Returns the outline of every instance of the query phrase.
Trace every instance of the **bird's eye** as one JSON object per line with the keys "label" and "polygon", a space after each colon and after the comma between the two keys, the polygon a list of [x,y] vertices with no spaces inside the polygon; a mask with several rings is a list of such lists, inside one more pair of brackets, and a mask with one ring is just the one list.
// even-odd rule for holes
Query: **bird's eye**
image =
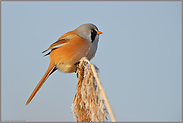
{"label": "bird's eye", "polygon": [[93,43],[97,34],[97,31],[93,29],[91,31],[90,29],[91,35],[91,42]]}

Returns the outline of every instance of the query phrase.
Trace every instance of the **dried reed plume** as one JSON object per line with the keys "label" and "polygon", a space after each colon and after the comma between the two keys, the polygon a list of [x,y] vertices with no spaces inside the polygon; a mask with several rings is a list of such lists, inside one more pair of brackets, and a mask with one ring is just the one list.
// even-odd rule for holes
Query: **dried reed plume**
{"label": "dried reed plume", "polygon": [[[76,73],[78,78],[77,81],[76,92],[72,106],[72,108],[73,114],[77,122],[104,122],[108,120],[107,118],[108,110],[112,121],[116,121],[111,108],[108,102],[107,98],[100,82],[97,75],[96,70],[97,69],[98,71],[98,68],[93,66],[85,57],[83,57],[78,65],[78,68]],[[107,105],[107,109],[106,107]]]}

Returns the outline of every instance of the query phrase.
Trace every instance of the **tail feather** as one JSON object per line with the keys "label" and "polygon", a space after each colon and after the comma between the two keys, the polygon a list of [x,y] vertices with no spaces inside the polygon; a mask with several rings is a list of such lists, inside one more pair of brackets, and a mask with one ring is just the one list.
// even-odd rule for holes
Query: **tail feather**
{"label": "tail feather", "polygon": [[30,102],[38,91],[41,87],[45,81],[48,77],[48,76],[52,74],[56,69],[55,65],[52,63],[51,62],[46,72],[40,81],[37,85],[36,87],[30,96],[25,105],[29,104]]}

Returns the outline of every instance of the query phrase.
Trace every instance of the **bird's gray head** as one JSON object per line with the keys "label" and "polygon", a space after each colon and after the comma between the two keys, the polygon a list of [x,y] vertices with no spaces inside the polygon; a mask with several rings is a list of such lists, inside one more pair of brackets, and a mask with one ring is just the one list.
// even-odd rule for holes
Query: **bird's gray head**
{"label": "bird's gray head", "polygon": [[76,30],[77,31],[77,35],[81,37],[86,39],[92,43],[94,42],[97,37],[97,41],[98,39],[99,34],[101,34],[103,33],[99,31],[97,27],[93,24],[89,23],[85,24],[83,24],[79,26]]}

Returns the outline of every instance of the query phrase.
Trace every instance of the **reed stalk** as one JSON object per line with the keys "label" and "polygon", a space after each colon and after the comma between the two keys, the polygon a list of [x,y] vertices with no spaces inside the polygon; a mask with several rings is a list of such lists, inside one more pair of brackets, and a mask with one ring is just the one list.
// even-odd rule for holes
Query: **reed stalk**
{"label": "reed stalk", "polygon": [[86,59],[88,58],[83,57],[78,65],[77,72],[76,70],[77,77],[77,81],[76,92],[72,106],[72,108],[73,114],[77,122],[105,122],[109,119],[107,119],[108,112],[111,118],[112,122],[116,122],[113,112],[106,95],[101,83],[100,82],[100,81],[97,74],[98,68],[89,62],[90,61]]}

